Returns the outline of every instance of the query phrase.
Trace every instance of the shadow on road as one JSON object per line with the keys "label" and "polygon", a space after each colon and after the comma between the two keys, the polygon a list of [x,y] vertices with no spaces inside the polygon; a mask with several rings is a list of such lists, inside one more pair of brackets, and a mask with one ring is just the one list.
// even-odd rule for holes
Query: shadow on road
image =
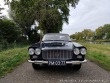
{"label": "shadow on road", "polygon": [[58,74],[61,73],[59,74],[68,73],[69,74],[78,73],[82,70],[81,69],[79,70],[75,70],[73,66],[46,66],[42,67],[40,70],[36,70],[34,71],[40,72],[44,72],[50,74],[48,73],[53,74]]}

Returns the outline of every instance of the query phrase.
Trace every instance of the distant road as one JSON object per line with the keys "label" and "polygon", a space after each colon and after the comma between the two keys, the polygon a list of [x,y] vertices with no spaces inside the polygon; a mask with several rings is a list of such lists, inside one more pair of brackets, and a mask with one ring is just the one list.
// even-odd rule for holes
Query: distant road
{"label": "distant road", "polygon": [[67,68],[63,67],[60,68],[54,67],[55,68],[51,67],[53,68],[49,67],[47,68],[45,67],[44,69],[35,71],[31,66],[31,64],[27,62],[26,62],[19,66],[11,73],[10,73],[3,78],[0,79],[0,83],[110,83],[110,72],[108,72],[98,66],[92,62],[88,61],[87,63],[84,63],[80,71],[76,71],[71,68]]}

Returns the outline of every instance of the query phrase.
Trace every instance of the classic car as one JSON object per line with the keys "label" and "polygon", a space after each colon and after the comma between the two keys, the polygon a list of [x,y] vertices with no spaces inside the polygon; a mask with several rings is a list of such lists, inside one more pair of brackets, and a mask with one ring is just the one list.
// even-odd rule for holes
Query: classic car
{"label": "classic car", "polygon": [[75,42],[72,42],[68,34],[54,33],[47,33],[49,34],[45,34],[40,42],[36,43],[32,45],[28,48],[30,59],[29,58],[28,62],[32,63],[32,67],[35,69],[39,69],[42,68],[40,67],[44,65],[51,66],[65,66],[70,65],[72,66],[73,64],[73,68],[77,70],[79,70],[81,67],[82,63],[87,62],[87,59],[86,61],[85,56],[87,51],[86,47]]}

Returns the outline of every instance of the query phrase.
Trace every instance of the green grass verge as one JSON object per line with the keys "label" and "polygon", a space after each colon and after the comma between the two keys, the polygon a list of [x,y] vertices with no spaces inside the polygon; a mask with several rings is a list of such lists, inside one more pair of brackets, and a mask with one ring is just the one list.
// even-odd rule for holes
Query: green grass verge
{"label": "green grass verge", "polygon": [[28,59],[28,53],[27,48],[29,47],[24,47],[22,48],[16,48],[4,51],[0,52],[0,77],[1,77],[10,72],[18,65],[24,62]]}
{"label": "green grass verge", "polygon": [[95,62],[97,64],[101,67],[105,69],[106,70],[110,71],[110,45],[96,44],[82,43],[83,45],[87,47],[88,51],[87,54],[87,58],[91,61]]}

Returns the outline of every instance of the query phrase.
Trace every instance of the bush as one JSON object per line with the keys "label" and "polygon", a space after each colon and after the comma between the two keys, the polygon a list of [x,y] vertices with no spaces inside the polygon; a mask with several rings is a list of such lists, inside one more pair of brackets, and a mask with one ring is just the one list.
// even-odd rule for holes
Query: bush
{"label": "bush", "polygon": [[19,30],[15,23],[9,20],[5,19],[3,20],[1,20],[0,27],[0,39],[5,40],[9,43],[11,43],[15,41],[19,35],[18,32],[19,34]]}

